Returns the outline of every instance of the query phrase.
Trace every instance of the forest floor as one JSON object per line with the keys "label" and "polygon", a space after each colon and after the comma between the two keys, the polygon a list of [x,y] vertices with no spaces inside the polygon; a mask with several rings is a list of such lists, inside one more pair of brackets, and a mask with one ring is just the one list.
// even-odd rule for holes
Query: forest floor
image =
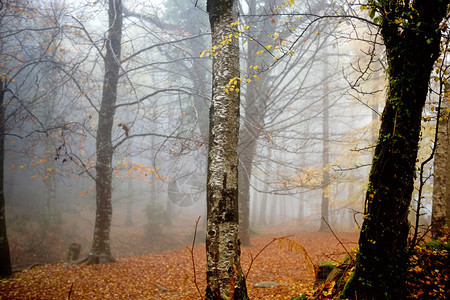
{"label": "forest floor", "polygon": [[[67,262],[37,266],[17,272],[9,279],[0,282],[0,299],[201,299],[206,287],[205,263],[206,257],[204,244],[196,244],[191,255],[191,246],[182,249],[135,257],[118,258],[116,263],[105,265],[69,265]],[[254,237],[250,247],[242,247],[241,262],[243,271],[247,276],[248,293],[251,299],[290,299],[301,294],[312,294],[314,290],[315,273],[312,263],[316,264],[321,261],[341,261],[346,254],[344,247],[349,251],[357,245],[358,233],[338,233],[339,242],[331,233],[308,232],[292,234],[285,238],[278,240],[283,234],[266,234]],[[268,288],[258,288],[253,285],[264,281],[278,282],[280,286]]]}

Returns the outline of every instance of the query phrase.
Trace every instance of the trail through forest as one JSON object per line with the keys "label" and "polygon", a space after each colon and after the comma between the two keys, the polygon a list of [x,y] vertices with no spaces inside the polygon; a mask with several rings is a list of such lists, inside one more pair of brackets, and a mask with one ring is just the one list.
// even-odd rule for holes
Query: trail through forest
{"label": "trail through forest", "polygon": [[[194,247],[195,277],[191,254],[188,248],[137,257],[118,258],[116,263],[105,265],[70,265],[66,263],[38,266],[15,273],[12,278],[2,281],[0,285],[0,299],[69,299],[129,299],[200,299],[206,289],[205,274],[205,252],[204,243]],[[290,235],[289,240],[296,243],[273,241],[283,235],[262,235],[251,239],[252,247],[242,247],[241,263],[246,274],[253,259],[257,255],[252,264],[247,279],[248,292],[251,299],[289,299],[300,294],[313,292],[314,272],[310,260],[315,263],[322,261],[340,261],[346,253],[339,241],[330,233],[309,232]],[[337,235],[347,249],[355,248],[358,236],[356,233],[342,233]],[[267,288],[256,288],[254,284],[267,281],[276,282],[280,286]],[[305,251],[292,245],[302,245],[310,259],[305,258]],[[261,253],[264,247],[269,244]]]}

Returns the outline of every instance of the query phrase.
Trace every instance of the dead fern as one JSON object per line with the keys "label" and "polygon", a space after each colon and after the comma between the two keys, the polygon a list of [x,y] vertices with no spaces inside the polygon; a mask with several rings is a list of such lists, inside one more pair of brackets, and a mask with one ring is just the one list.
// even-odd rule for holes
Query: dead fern
{"label": "dead fern", "polygon": [[310,264],[306,264],[310,271],[314,273],[315,278],[317,278],[317,267],[310,257],[306,249],[299,243],[287,237],[283,237],[278,239],[279,248],[283,248],[285,246],[287,247],[288,251],[294,251],[303,254],[305,261],[309,263]]}

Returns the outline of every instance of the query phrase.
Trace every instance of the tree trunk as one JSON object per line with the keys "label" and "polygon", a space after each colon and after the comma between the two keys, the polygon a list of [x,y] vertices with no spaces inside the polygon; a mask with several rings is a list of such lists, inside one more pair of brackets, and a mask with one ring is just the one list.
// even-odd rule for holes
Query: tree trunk
{"label": "tree trunk", "polygon": [[241,139],[239,157],[240,158],[238,171],[239,177],[239,210],[241,218],[240,219],[240,239],[243,246],[250,246],[250,236],[249,232],[250,222],[250,191],[251,185],[250,185],[252,165],[253,164],[254,150],[244,147],[250,147],[254,148],[257,140],[244,134],[244,137]]}
{"label": "tree trunk", "polygon": [[[354,274],[347,284],[341,297],[355,299],[405,299],[406,295],[405,277],[408,266],[407,239],[409,231],[408,212],[414,185],[415,168],[421,124],[422,110],[427,96],[429,79],[434,62],[439,55],[441,33],[439,25],[446,12],[449,1],[432,1],[420,0],[413,2],[414,10],[401,1],[389,1],[378,4],[377,11],[381,13],[381,33],[384,41],[389,67],[387,73],[389,83],[387,97],[369,179],[364,220],[360,234],[358,255]],[[408,23],[400,22],[404,10],[412,13]]]}
{"label": "tree trunk", "polygon": [[262,115],[258,113],[258,106],[263,105],[257,100],[258,94],[254,85],[250,85],[247,93],[245,111],[245,123],[240,133],[240,141],[238,149],[239,155],[239,191],[240,227],[240,237],[243,246],[250,246],[250,237],[249,233],[250,221],[250,184],[253,162],[255,154],[258,136],[260,132],[261,124],[263,121]]}
{"label": "tree trunk", "polygon": [[[431,222],[433,238],[437,239],[445,234],[444,229],[446,224],[449,229],[450,227],[450,215],[448,214],[450,203],[450,192],[447,186],[450,179],[449,156],[450,146],[449,131],[450,127],[449,114],[447,110],[450,106],[448,97],[444,97],[441,104],[440,113],[439,125],[436,144],[436,148],[434,158],[434,178],[433,191],[432,214]],[[445,83],[445,96],[450,92],[450,83]]]}
{"label": "tree trunk", "polygon": [[4,95],[5,97],[4,88],[4,82],[0,79],[0,145],[0,278],[8,277],[12,274],[9,247],[7,235],[5,213],[4,175],[5,149],[5,135],[6,131],[5,124],[5,114]]}
{"label": "tree trunk", "polygon": [[128,178],[128,191],[127,198],[126,215],[126,219],[124,225],[130,227],[134,226],[133,218],[132,215],[133,207],[134,195],[133,178],[129,177],[131,178]]}
{"label": "tree trunk", "polygon": [[[260,206],[259,218],[258,222],[262,225],[266,225],[267,223],[267,207],[268,189],[268,185],[266,181],[265,180],[261,183],[263,184],[263,189]],[[268,176],[266,174],[265,176],[268,180]]]}
{"label": "tree trunk", "polygon": [[99,122],[97,132],[97,136],[96,149],[97,153],[96,168],[96,216],[93,241],[88,264],[106,263],[114,261],[110,249],[110,231],[112,216],[112,205],[111,201],[112,187],[112,158],[113,154],[112,139],[112,130],[116,108],[117,94],[117,89],[120,67],[121,41],[122,29],[122,0],[109,0],[108,16],[109,18],[109,28],[106,43],[106,52],[104,60],[105,68],[103,89],[101,105],[99,113]]}
{"label": "tree trunk", "polygon": [[[257,141],[265,125],[264,118],[267,111],[267,102],[269,98],[266,84],[270,79],[266,76],[264,82],[258,83],[252,83],[248,85],[245,97],[244,110],[244,122],[239,136],[240,140],[238,154],[239,152],[239,194],[240,216],[240,234],[242,245],[246,246],[250,246],[250,237],[249,233],[250,229],[250,184],[253,163],[256,152]],[[256,54],[261,44],[249,43],[247,54],[247,66],[261,65],[263,62],[263,57]],[[255,0],[249,0],[247,3],[249,11],[255,14],[259,10]],[[267,39],[266,31],[263,30],[255,39],[260,43],[264,43]],[[267,0],[257,2],[260,7],[264,7],[269,5]],[[269,23],[263,25],[270,27]],[[272,28],[267,28],[268,32]]]}
{"label": "tree trunk", "polygon": [[[212,45],[217,47],[213,58],[213,88],[210,112],[210,129],[208,159],[207,192],[207,230],[206,243],[207,265],[207,280],[206,299],[248,299],[244,277],[241,269],[240,258],[238,189],[238,163],[237,150],[239,123],[239,90],[234,89],[239,87],[239,53],[238,40],[234,38],[228,40],[229,36],[234,37],[233,22],[237,21],[237,1],[207,0],[207,6],[211,27]],[[237,80],[234,88],[230,88],[226,91],[227,85],[233,77]],[[225,45],[221,42],[229,40]]]}
{"label": "tree trunk", "polygon": [[[56,166],[55,159],[48,157],[46,164],[45,162],[46,178],[44,184],[44,213],[49,223],[52,224],[56,223],[58,218],[57,219],[56,194],[56,174],[55,170]],[[46,153],[50,156],[52,152],[51,151],[52,149],[50,143],[48,139],[44,142],[45,144]]]}
{"label": "tree trunk", "polygon": [[321,214],[321,224],[319,230],[321,232],[325,232],[329,231],[328,223],[329,225],[329,205],[331,188],[330,184],[329,165],[329,101],[328,97],[329,91],[327,82],[328,74],[328,63],[327,54],[325,51],[324,68],[324,81],[325,85],[324,89],[323,108],[323,121],[322,125],[323,141],[322,164],[323,173],[322,174],[322,191]]}

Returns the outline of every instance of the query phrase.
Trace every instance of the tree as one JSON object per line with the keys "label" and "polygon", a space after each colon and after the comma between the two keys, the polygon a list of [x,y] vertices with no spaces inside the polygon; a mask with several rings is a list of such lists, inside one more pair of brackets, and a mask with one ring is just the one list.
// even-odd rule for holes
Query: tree
{"label": "tree", "polygon": [[[432,214],[431,225],[433,238],[438,238],[444,235],[444,227],[450,228],[450,191],[447,186],[450,180],[449,147],[450,143],[449,136],[450,125],[449,116],[449,100],[448,96],[443,99],[439,111],[438,128],[436,145],[434,159],[434,178],[433,191]],[[444,85],[445,96],[450,92],[450,84],[446,81]]]}
{"label": "tree", "polygon": [[4,180],[4,170],[5,148],[5,134],[6,130],[5,125],[5,113],[6,105],[4,105],[5,101],[4,83],[2,79],[0,79],[0,123],[0,278],[6,277],[12,275],[10,256],[9,246],[6,229],[5,208]]}
{"label": "tree", "polygon": [[[298,135],[290,136],[289,132],[299,130],[299,124],[308,121],[311,117],[303,111],[303,98],[309,98],[308,108],[319,101],[310,101],[318,95],[306,95],[312,90],[309,72],[318,62],[317,55],[320,49],[324,47],[324,42],[329,36],[322,39],[319,33],[323,28],[319,18],[305,19],[298,18],[282,20],[277,16],[276,11],[269,17],[267,12],[272,10],[270,1],[262,1],[246,0],[248,14],[241,16],[247,18],[246,25],[252,28],[246,31],[251,40],[245,44],[247,48],[246,60],[248,69],[253,69],[254,74],[247,79],[251,81],[245,90],[242,107],[244,112],[240,134],[239,153],[239,176],[240,232],[242,245],[250,246],[250,191],[252,170],[263,168],[257,165],[256,161],[273,159],[262,154],[260,149],[274,147],[285,153],[304,151],[303,145],[298,146]],[[310,15],[316,16],[318,11],[330,9],[322,0],[311,2],[309,7],[302,7],[305,11],[305,15]],[[297,114],[295,119],[291,114],[293,108],[299,106],[302,113]],[[297,33],[284,25],[291,24],[303,29]],[[283,2],[285,13],[289,14],[291,1]],[[288,163],[293,169],[298,170],[299,166]],[[286,165],[278,158],[278,162],[280,166]],[[290,146],[299,148],[295,151],[290,150]],[[289,56],[284,60],[278,59],[281,56]],[[269,192],[266,180],[265,193]],[[289,172],[285,172],[281,177],[285,177]],[[278,185],[270,190],[279,189]],[[271,179],[277,176],[270,174]],[[260,68],[264,70],[260,75]],[[292,142],[285,141],[292,138]],[[277,182],[277,178],[271,182]]]}
{"label": "tree", "polygon": [[329,117],[330,114],[329,109],[329,93],[327,81],[328,79],[328,54],[329,53],[325,52],[324,59],[324,68],[323,72],[325,88],[325,92],[323,100],[323,110],[322,133],[323,137],[322,158],[322,192],[321,215],[321,224],[319,230],[321,232],[325,232],[329,231],[328,225],[329,223],[329,212],[330,192],[331,190],[329,169],[330,151],[330,146]]}
{"label": "tree", "polygon": [[[238,147],[239,163],[238,169],[239,179],[239,198],[240,220],[240,238],[243,246],[250,246],[250,187],[251,177],[254,159],[256,152],[257,141],[264,128],[264,117],[267,112],[267,106],[269,99],[266,81],[271,81],[267,73],[261,84],[257,83],[248,85],[245,95],[244,114],[243,123],[239,135],[239,143]],[[267,32],[275,31],[273,24],[266,22],[262,22],[263,30],[259,31],[254,37],[259,43],[249,43],[247,50],[247,66],[253,66],[263,63],[261,56],[256,55],[260,44],[266,44],[270,43]],[[260,1],[257,8],[256,0],[248,0],[247,3],[250,14],[256,14],[258,8],[262,10],[270,5],[265,1]]]}
{"label": "tree", "polygon": [[104,78],[101,105],[99,112],[99,119],[97,131],[96,146],[97,159],[96,160],[96,215],[93,242],[89,258],[88,257],[87,264],[107,263],[114,261],[110,248],[110,229],[112,217],[112,205],[111,201],[112,191],[112,157],[114,152],[112,142],[112,130],[116,108],[118,84],[120,67],[122,26],[123,21],[121,0],[109,0],[108,15],[109,24],[106,42],[106,52],[104,58]]}
{"label": "tree", "polygon": [[[11,3],[0,2],[0,34],[2,38],[0,42],[0,55],[2,59],[0,65],[0,126],[0,254],[0,277],[11,275],[11,266],[5,218],[5,196],[4,189],[5,169],[6,139],[10,137],[24,139],[36,133],[43,133],[47,136],[52,129],[66,126],[58,123],[62,120],[55,116],[52,126],[42,123],[36,109],[44,102],[47,95],[60,87],[59,83],[51,86],[44,86],[46,77],[51,73],[55,78],[54,67],[61,61],[61,57],[57,57],[59,43],[58,38],[60,31],[56,26],[55,18],[60,15],[62,9],[43,7],[40,11],[31,3],[24,1],[16,1]],[[64,79],[57,77],[64,83]],[[11,151],[7,156],[12,156]],[[10,143],[16,142],[12,139]]]}
{"label": "tree", "polygon": [[414,185],[415,170],[421,126],[421,117],[428,91],[430,75],[434,63],[439,55],[442,28],[440,24],[447,13],[448,0],[442,0],[430,2],[422,0],[412,1],[371,1],[368,6],[370,16],[374,19],[374,23],[379,23],[386,51],[388,66],[387,74],[388,80],[388,90],[377,142],[371,168],[368,187],[365,199],[366,203],[364,220],[361,231],[355,271],[343,292],[342,298],[361,299],[404,299],[406,295],[405,276],[407,270],[408,256],[407,239],[409,231],[408,212]]}
{"label": "tree", "polygon": [[235,31],[233,24],[237,19],[237,1],[233,0],[224,1],[218,0],[208,0],[207,7],[211,27],[212,45],[217,47],[212,56],[213,87],[210,111],[210,127],[208,161],[207,190],[207,233],[206,240],[207,268],[206,272],[207,280],[206,299],[248,299],[245,281],[240,262],[239,218],[238,199],[238,161],[237,152],[239,121],[239,48],[237,40],[233,38]]}

